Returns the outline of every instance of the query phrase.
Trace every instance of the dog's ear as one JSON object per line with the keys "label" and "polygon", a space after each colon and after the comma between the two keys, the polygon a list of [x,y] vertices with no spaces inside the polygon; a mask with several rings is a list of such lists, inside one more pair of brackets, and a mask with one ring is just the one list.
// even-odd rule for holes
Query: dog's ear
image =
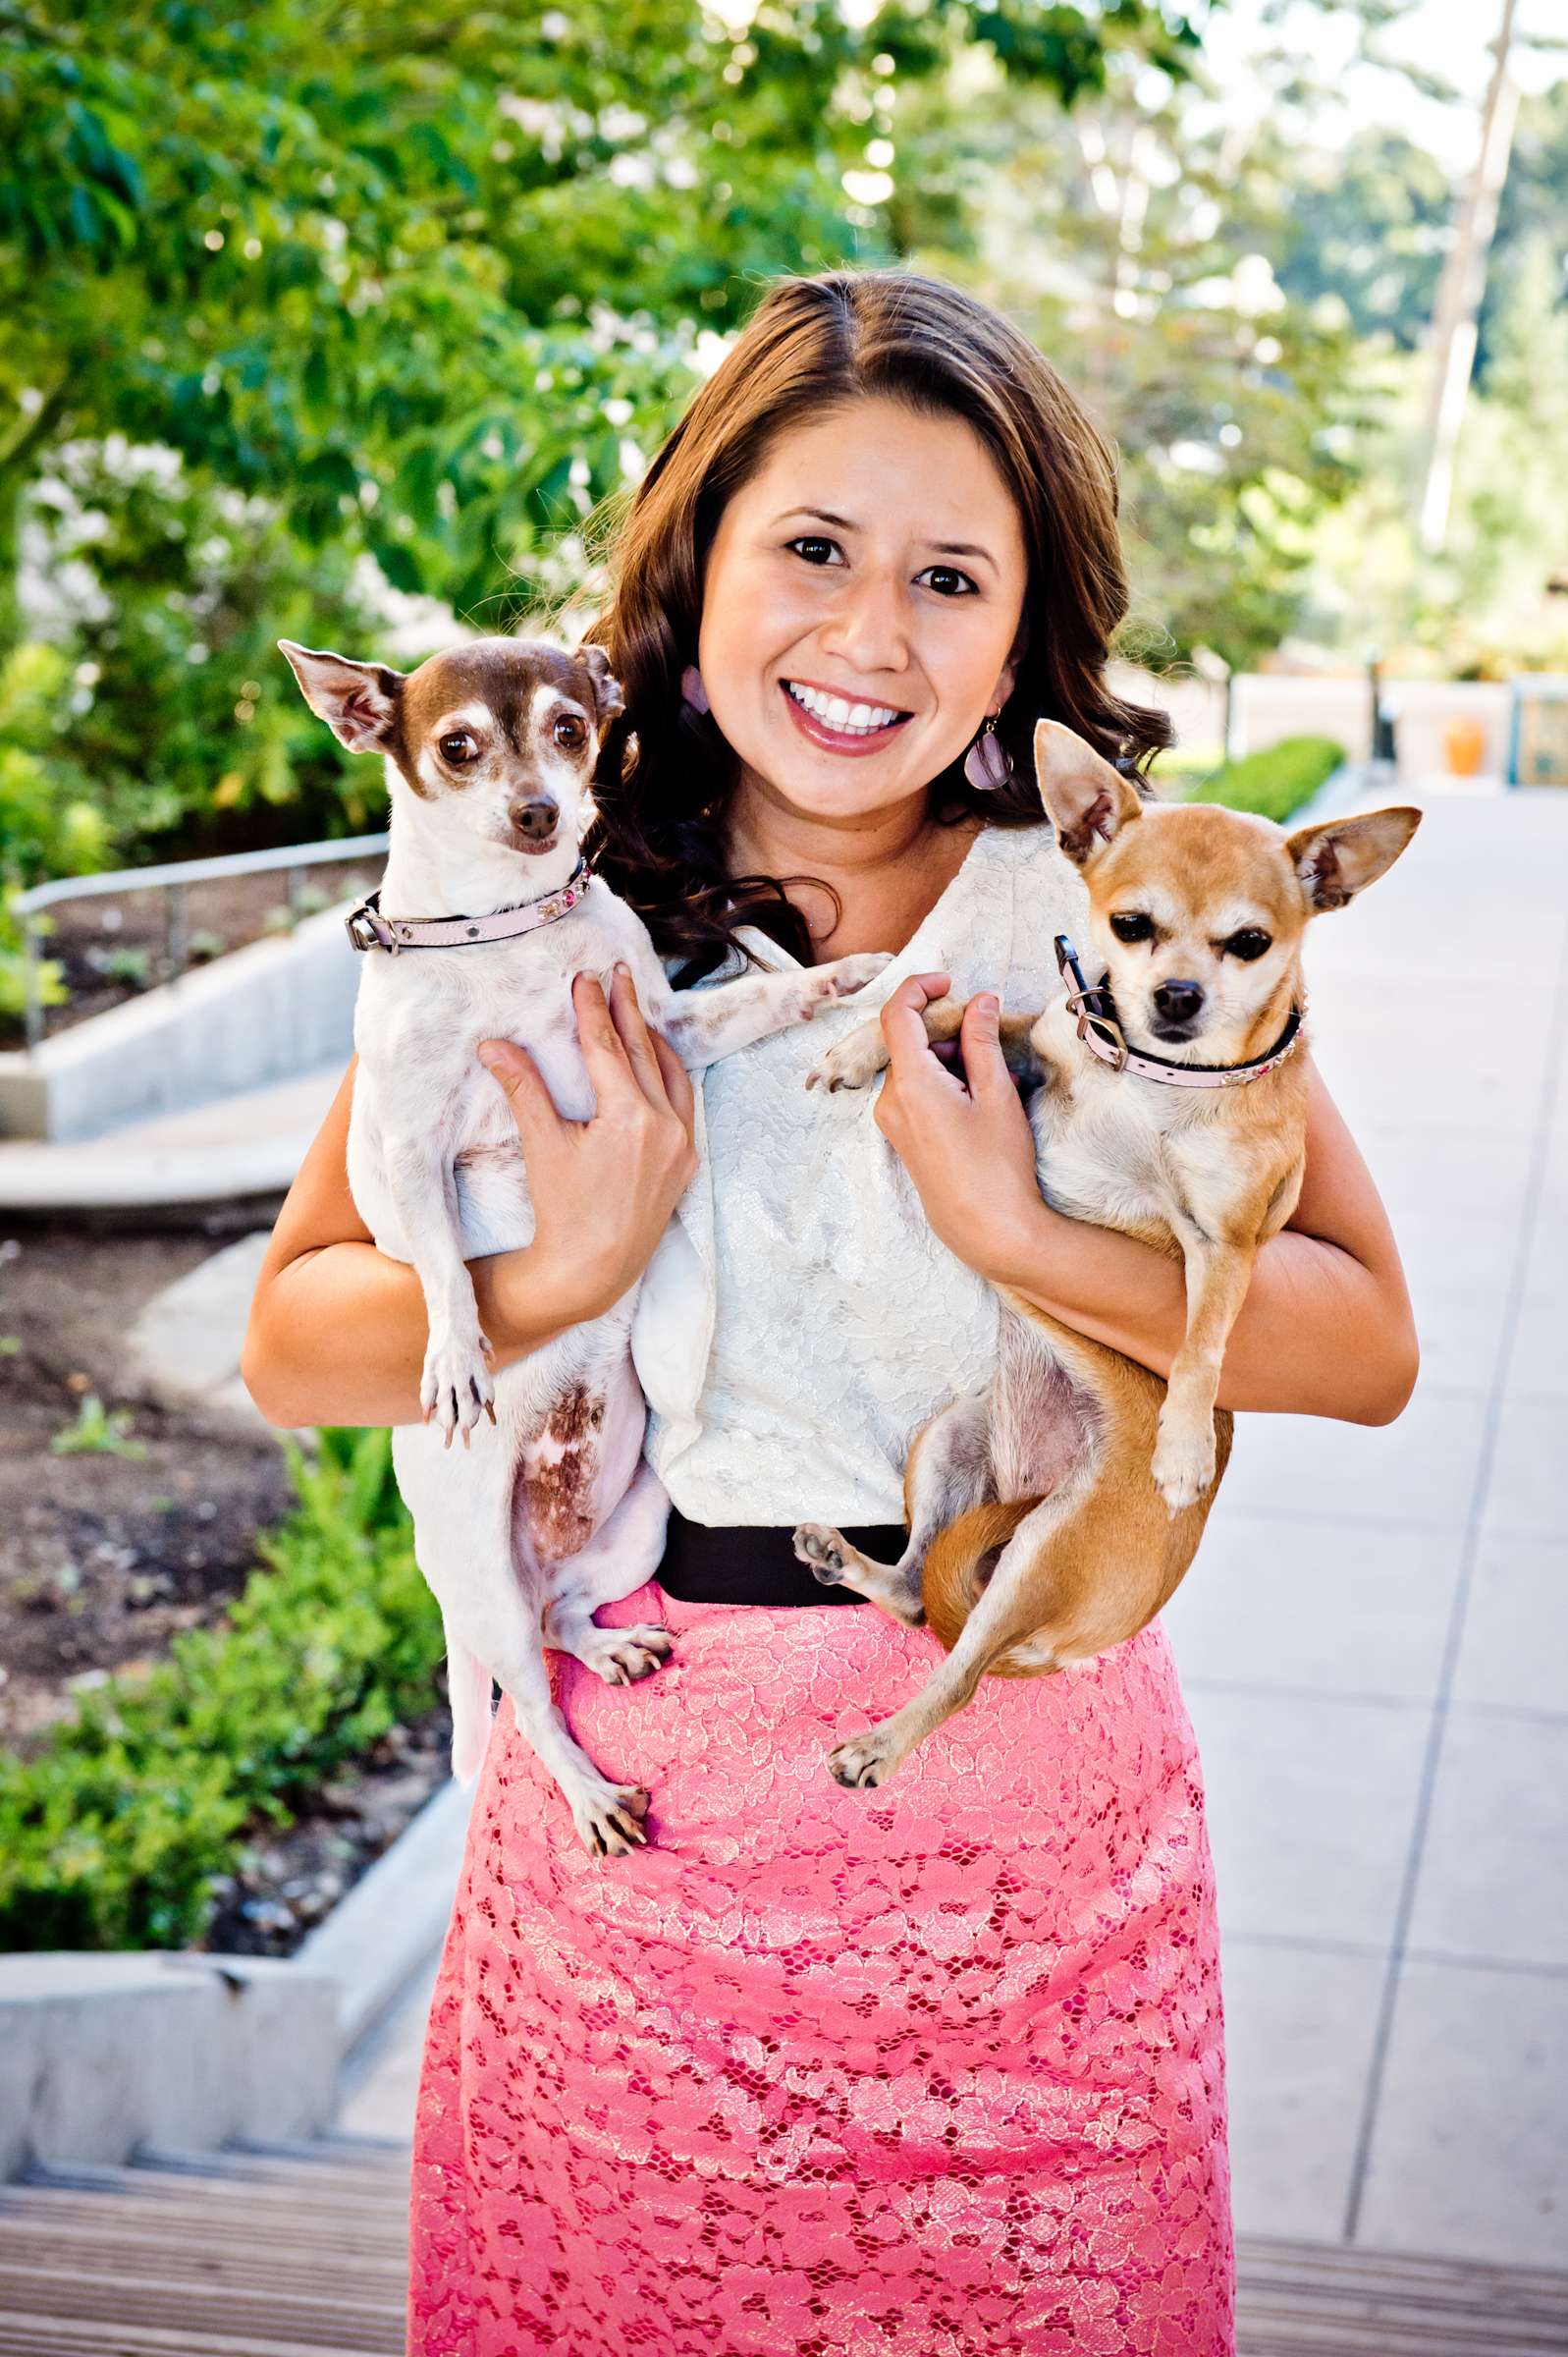
{"label": "dog's ear", "polygon": [[1126,824],[1142,815],[1142,801],[1127,780],[1075,733],[1061,725],[1041,718],[1035,726],[1034,748],[1038,786],[1048,816],[1052,819],[1061,850],[1082,866]]}
{"label": "dog's ear", "polygon": [[386,666],[355,661],[325,650],[312,650],[285,638],[276,642],[293,668],[305,701],[351,752],[390,751],[396,743],[401,716],[404,676]]}
{"label": "dog's ear", "polygon": [[1339,908],[1390,868],[1412,839],[1423,815],[1419,809],[1407,806],[1395,807],[1330,820],[1297,830],[1286,839],[1286,848],[1310,913]]}
{"label": "dog's ear", "polygon": [[578,649],[578,656],[590,673],[601,731],[625,708],[624,697],[620,684],[611,669],[609,661],[602,647],[596,644],[583,644]]}

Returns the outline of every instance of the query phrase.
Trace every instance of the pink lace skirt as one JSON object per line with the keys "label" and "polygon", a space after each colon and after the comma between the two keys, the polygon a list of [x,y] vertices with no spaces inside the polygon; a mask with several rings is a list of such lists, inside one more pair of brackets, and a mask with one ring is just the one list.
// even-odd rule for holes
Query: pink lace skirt
{"label": "pink lace skirt", "polygon": [[868,1606],[787,1610],[681,1603],[651,1583],[599,1618],[665,1620],[678,1639],[672,1663],[636,1686],[608,1688],[568,1657],[549,1656],[568,1724],[606,1774],[650,1787],[649,1847],[633,1858],[594,1863],[504,1705],[488,1752],[428,2030],[415,2131],[408,2349],[412,2357],[1232,2357],[1232,2268],[1217,1924],[1199,1760],[1159,1622],[1084,1669],[1043,1679],[992,1679],[878,1791],[843,1790],[823,1764],[831,1745],[904,1701],[941,1650]]}

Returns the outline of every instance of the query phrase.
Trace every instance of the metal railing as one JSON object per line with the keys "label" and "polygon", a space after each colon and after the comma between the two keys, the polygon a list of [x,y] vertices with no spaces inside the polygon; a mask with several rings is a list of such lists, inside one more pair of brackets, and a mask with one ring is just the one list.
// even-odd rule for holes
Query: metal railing
{"label": "metal railing", "polygon": [[165,896],[171,980],[178,980],[190,962],[186,898],[188,887],[207,880],[286,870],[290,907],[297,908],[300,901],[302,871],[310,867],[386,853],[390,837],[382,833],[55,880],[10,896],[8,909],[22,921],[25,987],[25,1032],[27,1051],[31,1056],[43,1039],[43,1010],[39,977],[43,937],[35,919],[41,911],[68,900],[97,897],[122,897],[135,892],[162,891]]}

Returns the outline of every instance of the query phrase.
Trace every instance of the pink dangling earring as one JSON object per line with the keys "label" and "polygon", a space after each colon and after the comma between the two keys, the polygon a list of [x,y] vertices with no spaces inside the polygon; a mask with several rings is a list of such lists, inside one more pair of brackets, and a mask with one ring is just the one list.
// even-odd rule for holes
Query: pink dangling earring
{"label": "pink dangling earring", "polygon": [[710,710],[709,701],[699,673],[695,666],[687,666],[681,677],[682,691],[687,703],[699,714],[707,714]]}
{"label": "pink dangling earring", "polygon": [[965,754],[963,764],[965,777],[976,792],[999,792],[1009,783],[1013,775],[1013,762],[1005,746],[996,734],[996,715],[988,715],[980,731]]}

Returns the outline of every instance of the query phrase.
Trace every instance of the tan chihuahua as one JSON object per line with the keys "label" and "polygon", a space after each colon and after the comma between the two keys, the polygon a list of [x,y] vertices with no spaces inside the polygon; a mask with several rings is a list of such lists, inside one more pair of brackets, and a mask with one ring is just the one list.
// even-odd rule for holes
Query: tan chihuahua
{"label": "tan chihuahua", "polygon": [[[1269,821],[1213,804],[1146,804],[1122,776],[1066,728],[1042,720],[1034,734],[1038,785],[1061,850],[1083,870],[1102,982],[1088,988],[1066,936],[1056,942],[1068,993],[1040,1014],[1002,1016],[1002,1050],[1028,1089],[1044,1198],[1062,1214],[1131,1233],[1184,1263],[1189,1317],[1167,1384],[1003,1288],[997,1368],[989,1391],[950,1403],[917,1433],[904,1474],[908,1545],[896,1565],[875,1563],[823,1525],[800,1525],[795,1552],[826,1585],[847,1584],[909,1625],[928,1621],[949,1652],[923,1690],[892,1718],[836,1748],[829,1765],[841,1784],[874,1786],[888,1781],[914,1746],[972,1696],[983,1674],[1047,1674],[1131,1637],[1162,1608],[1191,1562],[1230,1450],[1232,1417],[1216,1406],[1222,1357],[1261,1245],[1290,1218],[1302,1185],[1307,1086],[1300,952],[1308,919],[1347,902],[1391,866],[1414,835],[1421,812],[1401,806],[1284,832]],[[853,1030],[807,1082],[864,1089],[889,1061],[879,1024]],[[926,1010],[928,1036],[954,1038],[964,1010],[948,999]]]}

